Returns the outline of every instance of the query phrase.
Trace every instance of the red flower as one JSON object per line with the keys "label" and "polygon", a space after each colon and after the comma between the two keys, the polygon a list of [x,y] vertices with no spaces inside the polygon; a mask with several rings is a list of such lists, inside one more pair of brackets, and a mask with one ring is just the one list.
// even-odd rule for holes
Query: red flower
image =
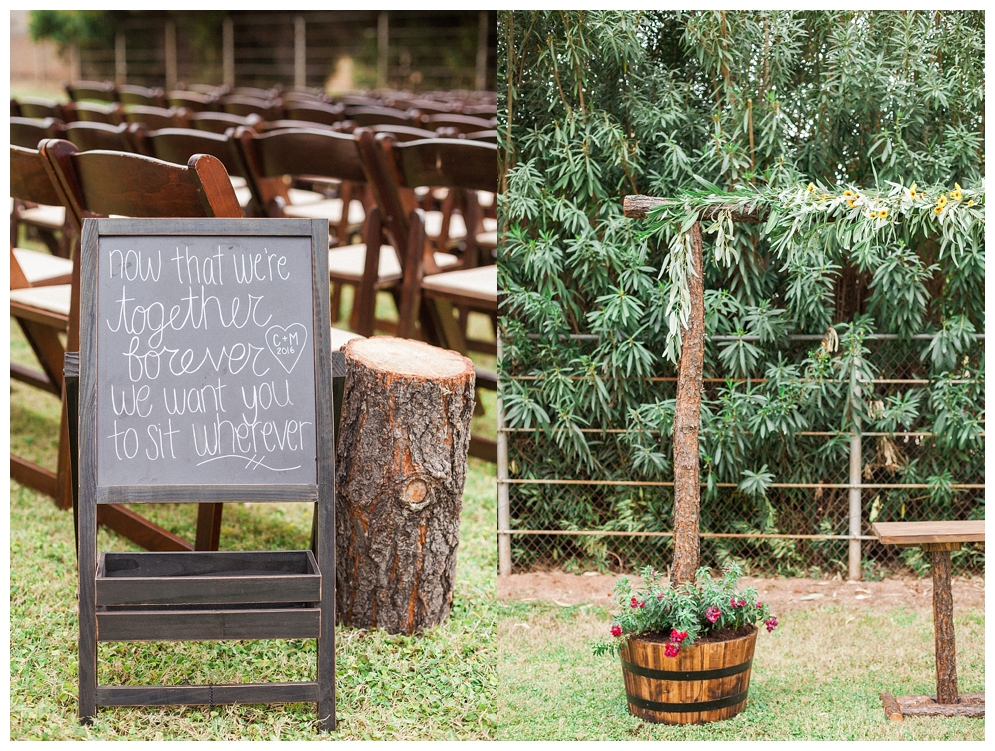
{"label": "red flower", "polygon": [[715,606],[710,606],[706,609],[705,616],[711,623],[715,623],[719,618],[721,616],[721,612],[719,608]]}
{"label": "red flower", "polygon": [[678,653],[680,648],[678,644],[671,642],[666,645],[665,650],[665,657],[676,657]]}
{"label": "red flower", "polygon": [[740,607],[744,607],[746,605],[746,601],[744,599],[740,599],[738,603],[739,608]]}
{"label": "red flower", "polygon": [[638,603],[638,607],[641,608],[645,607],[645,601],[642,601]]}
{"label": "red flower", "polygon": [[657,594],[657,598],[658,600],[662,599],[664,595],[662,591]]}
{"label": "red flower", "polygon": [[617,637],[621,636],[622,632],[622,628],[617,624],[616,624],[611,627],[611,633],[613,637]]}
{"label": "red flower", "polygon": [[773,631],[777,627],[778,623],[776,616],[771,616],[768,620],[764,621],[768,632]]}
{"label": "red flower", "polygon": [[677,644],[681,643],[687,638],[688,632],[686,631],[677,631],[676,629],[672,629],[670,636],[671,641]]}
{"label": "red flower", "polygon": [[632,597],[630,607],[633,608],[637,608],[638,606],[638,602],[636,597]]}
{"label": "red flower", "polygon": [[763,607],[762,603],[758,602],[755,605],[758,609]]}
{"label": "red flower", "polygon": [[739,606],[738,603],[737,598],[733,597],[731,598],[730,599],[730,607],[735,608]]}

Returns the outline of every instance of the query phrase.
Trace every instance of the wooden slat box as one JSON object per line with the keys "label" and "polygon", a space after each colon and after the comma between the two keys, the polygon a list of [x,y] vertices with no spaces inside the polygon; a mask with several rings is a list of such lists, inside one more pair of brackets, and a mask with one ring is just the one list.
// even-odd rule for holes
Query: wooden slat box
{"label": "wooden slat box", "polygon": [[297,551],[201,551],[102,553],[99,557],[96,577],[97,641],[138,641],[287,638],[317,638],[320,625],[320,597],[321,577],[311,550]]}

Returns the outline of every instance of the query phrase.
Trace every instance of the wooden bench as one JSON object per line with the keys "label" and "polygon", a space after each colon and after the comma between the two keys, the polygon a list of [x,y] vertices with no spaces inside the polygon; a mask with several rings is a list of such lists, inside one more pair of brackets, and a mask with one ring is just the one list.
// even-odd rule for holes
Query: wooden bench
{"label": "wooden bench", "polygon": [[921,522],[878,522],[871,527],[881,543],[907,547],[919,546],[930,555],[932,567],[937,692],[935,697],[919,696],[895,697],[887,692],[881,695],[886,715],[889,719],[900,721],[907,715],[984,717],[984,693],[963,695],[958,693],[951,584],[951,551],[960,549],[965,542],[984,542],[984,520],[970,520],[966,521]]}

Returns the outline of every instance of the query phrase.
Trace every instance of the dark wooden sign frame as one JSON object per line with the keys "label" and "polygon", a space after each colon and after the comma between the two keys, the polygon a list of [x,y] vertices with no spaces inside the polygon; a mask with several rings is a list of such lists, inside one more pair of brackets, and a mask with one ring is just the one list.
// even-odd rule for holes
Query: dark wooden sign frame
{"label": "dark wooden sign frame", "polygon": [[[79,718],[84,724],[92,720],[98,706],[145,706],[248,703],[316,702],[320,728],[335,730],[334,646],[334,437],[327,253],[328,221],[300,219],[96,219],[83,222],[81,265],[81,323],[79,411]],[[162,485],[97,485],[97,304],[99,239],[113,236],[235,238],[297,237],[309,239],[311,252],[317,482],[312,484]],[[96,552],[98,503],[219,502],[228,501],[315,502],[314,551],[212,551],[101,553]],[[97,644],[101,641],[184,641],[265,638],[317,638],[316,680],[306,682],[189,686],[99,686],[97,682]]]}

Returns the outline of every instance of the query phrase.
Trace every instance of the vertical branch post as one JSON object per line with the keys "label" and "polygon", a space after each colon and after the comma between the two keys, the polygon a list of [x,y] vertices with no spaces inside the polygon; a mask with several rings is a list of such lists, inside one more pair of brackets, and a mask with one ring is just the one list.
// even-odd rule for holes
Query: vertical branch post
{"label": "vertical branch post", "polygon": [[674,495],[674,559],[670,582],[675,587],[694,579],[699,562],[700,544],[699,530],[700,498],[699,436],[704,346],[704,308],[701,231],[699,222],[695,222],[691,229],[693,275],[688,280],[691,310],[687,325],[682,332],[681,356],[679,362],[673,437]]}

